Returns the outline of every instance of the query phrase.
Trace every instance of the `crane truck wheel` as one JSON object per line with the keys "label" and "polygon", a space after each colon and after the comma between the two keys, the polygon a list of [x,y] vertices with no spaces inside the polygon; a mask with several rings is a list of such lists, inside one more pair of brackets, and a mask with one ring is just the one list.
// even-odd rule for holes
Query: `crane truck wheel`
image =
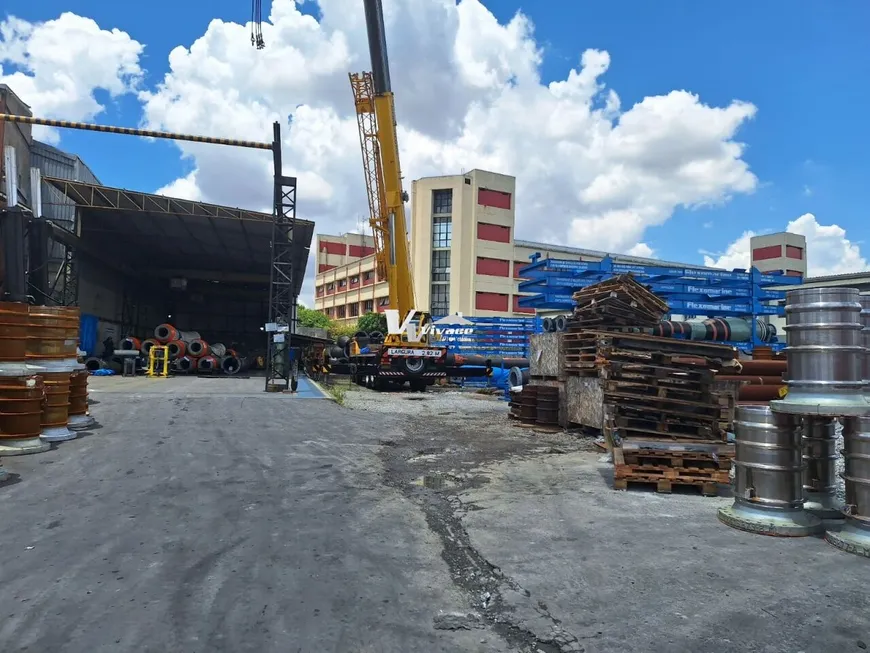
{"label": "crane truck wheel", "polygon": [[402,364],[405,370],[408,374],[417,375],[422,373],[425,368],[425,360],[422,358],[416,357],[402,358]]}

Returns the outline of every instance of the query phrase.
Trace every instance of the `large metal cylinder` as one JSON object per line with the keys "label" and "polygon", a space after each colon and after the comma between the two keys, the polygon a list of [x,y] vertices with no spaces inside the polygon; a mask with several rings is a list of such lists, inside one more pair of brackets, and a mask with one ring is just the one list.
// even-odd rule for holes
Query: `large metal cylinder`
{"label": "large metal cylinder", "polygon": [[735,500],[733,505],[719,510],[719,520],[734,528],[768,535],[787,536],[803,536],[821,530],[821,520],[803,511],[801,432],[799,419],[787,414],[775,413],[766,406],[742,406],[737,409],[734,422],[735,437],[734,480],[733,485]]}
{"label": "large metal cylinder", "polygon": [[843,476],[845,483],[846,505],[844,510],[846,522],[842,529],[827,532],[826,540],[833,545],[845,551],[870,557],[870,416],[844,418],[843,422],[844,450],[845,461]]}
{"label": "large metal cylinder", "polygon": [[862,372],[862,376],[864,384],[864,392],[865,396],[870,402],[870,294],[863,294],[858,297],[861,304],[861,310],[860,317],[862,325],[862,344],[865,349],[863,360]]}
{"label": "large metal cylinder", "polygon": [[786,379],[789,393],[784,399],[770,403],[775,411],[795,414],[832,416],[863,415],[870,407],[863,395],[863,366],[864,352],[861,330],[859,291],[851,288],[803,288],[787,293],[786,313],[787,323],[785,327],[788,337]]}
{"label": "large metal cylinder", "polygon": [[839,456],[836,445],[836,421],[826,417],[806,417],[803,421],[802,447],[804,468],[803,472],[804,508],[822,519],[842,519],[842,506],[836,496],[837,483],[836,476],[836,463]]}

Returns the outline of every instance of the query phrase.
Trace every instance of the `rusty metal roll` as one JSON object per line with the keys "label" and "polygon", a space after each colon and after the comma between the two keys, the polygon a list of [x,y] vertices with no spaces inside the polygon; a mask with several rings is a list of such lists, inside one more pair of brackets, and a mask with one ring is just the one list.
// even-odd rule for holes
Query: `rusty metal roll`
{"label": "rusty metal roll", "polygon": [[537,412],[537,393],[539,386],[534,386],[528,385],[523,387],[523,390],[515,394],[511,407],[511,411],[515,418],[523,422],[532,423],[536,422]]}
{"label": "rusty metal roll", "polygon": [[156,339],[154,338],[150,338],[142,341],[140,349],[140,353],[147,357],[149,356],[151,348],[156,345],[162,344]]}
{"label": "rusty metal roll", "polygon": [[95,424],[95,419],[89,414],[88,403],[88,389],[89,373],[84,365],[77,364],[70,378],[70,396],[68,428],[73,431],[86,430]]}
{"label": "rusty metal roll", "polygon": [[181,340],[173,340],[166,345],[168,348],[168,352],[170,360],[177,360],[187,355],[187,346],[185,341]]}
{"label": "rusty metal roll", "polygon": [[42,414],[41,421],[42,429],[41,438],[47,442],[56,442],[74,439],[77,435],[68,429],[71,385],[71,378],[75,366],[65,361],[53,361],[45,360],[39,362],[40,369],[39,374],[43,379],[45,391],[45,400],[42,406]]}
{"label": "rusty metal roll", "polygon": [[29,311],[29,318],[30,324],[27,339],[27,359],[36,359],[41,360],[75,358],[77,351],[78,318],[65,307],[30,306]]}
{"label": "rusty metal roll", "polygon": [[781,377],[787,370],[787,360],[740,360],[741,369],[740,374],[743,375],[768,376],[777,376]]}
{"label": "rusty metal roll", "polygon": [[188,373],[195,371],[198,365],[197,362],[199,360],[188,355],[184,355],[177,359],[175,364],[177,372]]}
{"label": "rusty metal roll", "polygon": [[30,320],[28,305],[23,303],[0,302],[0,361],[22,362],[26,359],[28,333]]}
{"label": "rusty metal roll", "polygon": [[43,380],[40,376],[28,375],[24,376],[0,376],[0,455],[11,455],[42,452],[49,448],[49,444],[39,439],[42,432],[41,422],[42,408],[45,395]]}
{"label": "rusty metal roll", "polygon": [[536,423],[545,426],[559,426],[559,387],[538,386],[536,400]]}
{"label": "rusty metal roll", "polygon": [[121,341],[120,349],[126,351],[141,351],[142,347],[142,343],[139,339],[132,336],[128,336]]}
{"label": "rusty metal roll", "polygon": [[210,352],[209,344],[200,338],[197,338],[187,343],[187,354],[193,357],[197,358],[208,355]]}
{"label": "rusty metal roll", "polygon": [[198,359],[197,371],[201,373],[212,373],[220,371],[220,361],[214,356],[209,354]]}
{"label": "rusty metal roll", "polygon": [[822,530],[821,520],[803,510],[802,474],[804,465],[802,458],[800,421],[798,417],[774,412],[767,406],[739,406],[736,412],[734,423],[735,437],[734,480],[733,487],[735,499],[733,505],[719,510],[718,517],[723,523],[738,529],[767,535],[796,537],[809,535]]}

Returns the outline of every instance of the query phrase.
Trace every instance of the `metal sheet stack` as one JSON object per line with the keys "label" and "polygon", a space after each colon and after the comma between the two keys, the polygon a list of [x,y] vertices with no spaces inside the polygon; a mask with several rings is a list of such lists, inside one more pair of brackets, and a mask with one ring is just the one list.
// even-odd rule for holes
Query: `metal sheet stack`
{"label": "metal sheet stack", "polygon": [[[865,443],[870,440],[870,407],[866,395],[869,381],[866,377],[867,354],[864,327],[870,328],[870,303],[853,288],[804,288],[787,293],[786,311],[788,340],[786,381],[788,392],[784,398],[771,402],[769,407],[747,407],[738,409],[735,431],[737,447],[734,506],[719,511],[719,520],[736,528],[769,535],[802,536],[826,530],[826,541],[846,551],[870,557],[870,464],[870,450]],[[844,507],[836,496],[836,421],[842,422],[844,428],[846,463],[845,479],[847,503]]]}

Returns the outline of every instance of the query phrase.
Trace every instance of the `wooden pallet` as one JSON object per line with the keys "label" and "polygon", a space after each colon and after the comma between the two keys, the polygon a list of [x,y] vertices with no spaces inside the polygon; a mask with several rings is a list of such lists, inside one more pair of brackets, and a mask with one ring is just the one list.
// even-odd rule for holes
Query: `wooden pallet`
{"label": "wooden pallet", "polygon": [[614,479],[613,489],[618,490],[628,490],[630,486],[643,486],[648,487],[654,485],[658,493],[672,493],[673,486],[678,485],[693,486],[698,488],[702,495],[711,497],[718,496],[719,491],[719,487],[717,483],[709,481],[691,481],[656,478],[619,478],[621,479]]}
{"label": "wooden pallet", "polygon": [[693,341],[636,333],[590,330],[576,333],[566,333],[566,342],[582,343],[575,346],[590,346],[593,341],[601,353],[607,351],[649,355],[654,354],[688,357],[695,357],[705,359],[729,360],[734,358],[734,350],[730,346],[702,341]]}
{"label": "wooden pallet", "polygon": [[[682,470],[713,471],[724,471],[727,477],[734,456],[713,455],[701,452],[672,452],[655,449],[644,449],[636,451],[627,451],[622,448],[622,456],[626,466],[631,466],[635,469],[640,469],[645,467],[666,468]],[[727,478],[722,482],[728,482]]]}

